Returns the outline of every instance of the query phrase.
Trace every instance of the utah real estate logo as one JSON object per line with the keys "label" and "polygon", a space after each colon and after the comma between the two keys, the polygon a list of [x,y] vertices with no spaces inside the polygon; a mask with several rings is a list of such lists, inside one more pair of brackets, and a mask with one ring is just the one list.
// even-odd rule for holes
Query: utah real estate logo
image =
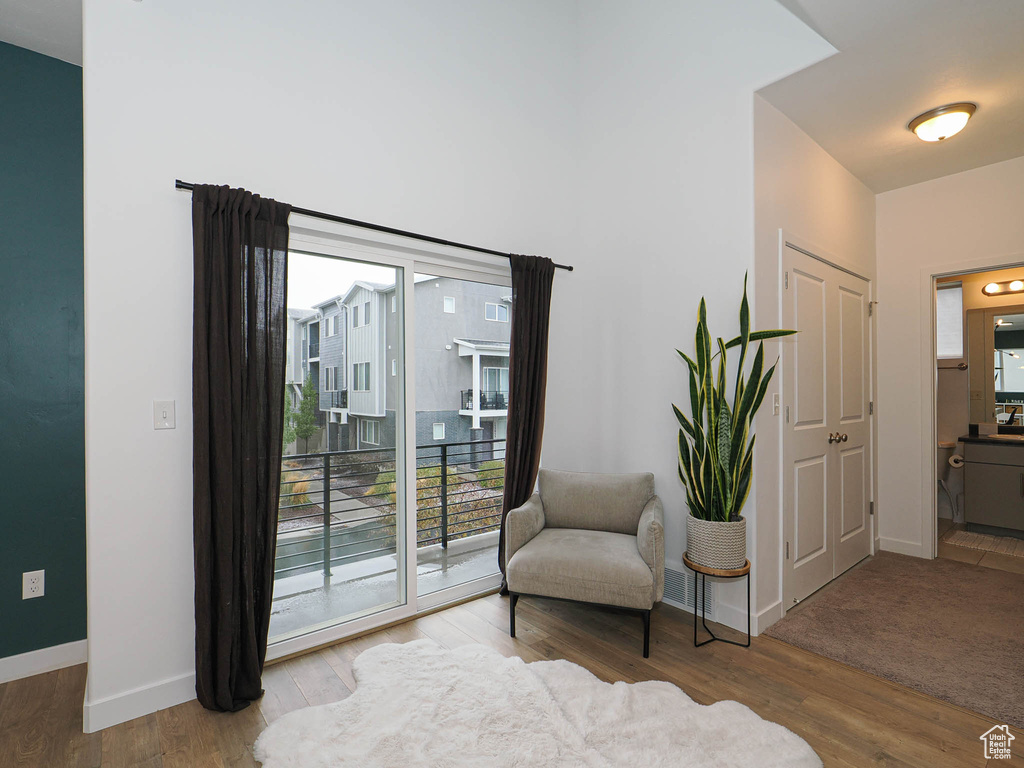
{"label": "utah real estate logo", "polygon": [[1011,759],[1011,742],[1016,738],[1009,732],[1009,725],[1004,725],[995,726],[983,734],[979,737],[984,743],[984,757],[987,759]]}

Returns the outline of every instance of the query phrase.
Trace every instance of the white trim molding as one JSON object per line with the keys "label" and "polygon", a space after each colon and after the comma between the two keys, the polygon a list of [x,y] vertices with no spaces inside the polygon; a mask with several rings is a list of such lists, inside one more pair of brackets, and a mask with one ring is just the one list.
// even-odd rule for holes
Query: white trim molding
{"label": "white trim molding", "polygon": [[91,733],[189,701],[196,698],[194,671],[101,699],[90,701],[87,694],[83,707],[83,729],[85,733]]}
{"label": "white trim molding", "polygon": [[880,539],[880,546],[881,550],[928,559],[932,559],[933,556],[930,551],[931,548],[920,542],[915,542],[883,536]]}
{"label": "white trim molding", "polygon": [[0,659],[0,684],[87,662],[87,640],[84,639],[1,658]]}

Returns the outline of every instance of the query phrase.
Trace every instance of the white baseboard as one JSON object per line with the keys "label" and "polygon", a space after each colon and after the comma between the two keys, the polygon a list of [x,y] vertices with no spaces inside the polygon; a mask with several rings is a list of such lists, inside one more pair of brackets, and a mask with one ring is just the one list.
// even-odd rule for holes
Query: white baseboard
{"label": "white baseboard", "polygon": [[83,707],[83,728],[86,733],[91,733],[164,709],[195,699],[195,673],[188,673],[183,675],[171,678],[143,687],[93,701],[87,699]]}
{"label": "white baseboard", "polygon": [[784,613],[781,599],[766,608],[754,614],[752,633],[756,635],[760,634],[772,625],[783,618]]}
{"label": "white baseboard", "polygon": [[917,557],[927,557],[924,552],[924,547],[921,543],[886,537],[880,537],[880,546],[882,550]]}
{"label": "white baseboard", "polygon": [[0,659],[0,683],[3,683],[87,662],[87,640],[79,640],[11,656]]}

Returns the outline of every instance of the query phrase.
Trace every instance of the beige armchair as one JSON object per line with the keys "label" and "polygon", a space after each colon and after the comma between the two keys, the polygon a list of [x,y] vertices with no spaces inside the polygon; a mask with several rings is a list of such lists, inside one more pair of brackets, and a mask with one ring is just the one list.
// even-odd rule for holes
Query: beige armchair
{"label": "beige armchair", "polygon": [[515,611],[519,596],[539,596],[632,609],[641,613],[644,625],[644,658],[649,656],[650,610],[662,599],[664,588],[664,557],[663,506],[655,492],[653,474],[598,474],[540,470],[538,479],[539,490],[523,505],[509,512],[506,522],[506,579],[510,600],[510,635],[515,638]]}

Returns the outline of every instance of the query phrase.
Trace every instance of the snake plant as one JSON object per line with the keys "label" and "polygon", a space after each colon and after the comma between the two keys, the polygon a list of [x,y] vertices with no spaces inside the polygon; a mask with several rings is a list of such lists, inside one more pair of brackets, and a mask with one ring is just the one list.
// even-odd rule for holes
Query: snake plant
{"label": "snake plant", "polygon": [[[690,417],[673,404],[673,409],[680,426],[678,438],[678,472],[686,490],[688,506],[693,517],[710,521],[725,522],[738,520],[750,490],[755,435],[751,433],[751,423],[765,395],[778,361],[764,371],[764,340],[793,335],[795,330],[751,331],[746,275],[739,315],[740,335],[727,342],[717,337],[717,352],[712,354],[711,337],[708,330],[705,299],[701,298],[698,313],[695,360],[681,351],[677,351],[687,365],[689,374]],[[739,347],[735,381],[730,394],[727,384],[727,350]],[[749,375],[744,375],[748,347],[753,341],[758,343]]]}

